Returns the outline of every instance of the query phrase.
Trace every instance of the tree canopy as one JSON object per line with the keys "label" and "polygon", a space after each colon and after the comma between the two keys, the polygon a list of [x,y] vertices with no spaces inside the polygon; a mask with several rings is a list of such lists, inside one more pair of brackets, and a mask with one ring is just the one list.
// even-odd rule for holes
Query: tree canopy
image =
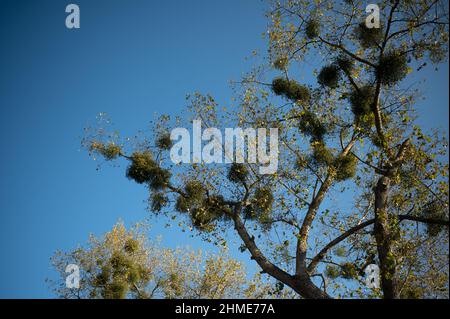
{"label": "tree canopy", "polygon": [[[437,67],[448,57],[448,3],[440,0],[379,0],[380,28],[368,28],[364,22],[367,15],[364,1],[314,1],[290,0],[271,2],[267,14],[269,21],[267,54],[255,56],[256,66],[234,85],[235,95],[225,107],[210,95],[197,93],[188,96],[188,114],[175,119],[164,115],[154,125],[153,133],[134,143],[104,129],[87,129],[83,143],[91,154],[109,160],[125,159],[128,163],[126,177],[149,188],[149,209],[156,215],[164,215],[219,245],[238,235],[242,243],[242,251],[247,251],[262,271],[306,298],[355,297],[411,298],[448,297],[448,143],[436,129],[419,125],[414,104],[420,92],[410,79],[421,79],[421,70],[431,64]],[[188,123],[200,118],[207,127],[279,128],[279,169],[274,175],[258,174],[257,164],[172,164],[168,154],[171,144],[168,133],[172,127]],[[363,271],[371,264],[379,265],[381,287],[366,287]],[[312,66],[318,83],[301,83],[305,65]]]}

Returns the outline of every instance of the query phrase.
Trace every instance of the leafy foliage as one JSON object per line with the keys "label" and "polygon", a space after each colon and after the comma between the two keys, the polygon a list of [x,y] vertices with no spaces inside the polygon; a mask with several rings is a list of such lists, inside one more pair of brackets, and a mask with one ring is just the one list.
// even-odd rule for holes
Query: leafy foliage
{"label": "leafy foliage", "polygon": [[359,274],[358,273],[357,269],[353,263],[350,263],[348,262],[341,265],[340,264],[341,270],[341,271],[340,275],[345,279],[353,279],[357,278]]}
{"label": "leafy foliage", "polygon": [[355,65],[353,61],[345,56],[339,56],[336,60],[336,65],[343,71],[347,73],[349,73],[353,71]]}
{"label": "leafy foliage", "polygon": [[[424,209],[423,214],[424,217],[440,220],[448,220],[448,209],[447,209],[437,202],[433,202],[433,203],[429,205]],[[434,237],[438,236],[441,232],[445,231],[445,226],[437,224],[428,224],[426,227],[427,232],[429,236]],[[447,230],[448,232],[448,227]]]}
{"label": "leafy foliage", "polygon": [[170,134],[166,132],[164,133],[163,133],[159,136],[158,137],[156,141],[156,145],[159,149],[164,150],[168,150],[172,147],[173,143],[170,137]]}
{"label": "leafy foliage", "polygon": [[289,61],[290,60],[286,57],[280,57],[276,58],[273,64],[274,68],[280,70],[285,70],[288,65]]}
{"label": "leafy foliage", "polygon": [[334,160],[334,155],[332,151],[326,146],[324,142],[315,142],[312,144],[313,152],[312,156],[314,160],[314,161],[320,165],[332,165],[332,164]]}
{"label": "leafy foliage", "polygon": [[334,163],[334,165],[336,169],[336,175],[335,177],[336,181],[343,181],[352,178],[356,175],[357,163],[358,163],[357,158],[350,154],[345,156],[337,157]]}
{"label": "leafy foliage", "polygon": [[103,156],[106,160],[112,160],[117,158],[121,153],[121,147],[111,142],[105,145],[104,143],[93,141],[90,145],[90,152],[94,152],[99,154]]}
{"label": "leafy foliage", "polygon": [[309,100],[310,96],[309,89],[305,86],[301,85],[295,81],[279,77],[274,79],[272,83],[272,89],[275,94],[283,96],[291,100],[295,101],[304,102]]}
{"label": "leafy foliage", "polygon": [[155,193],[151,194],[150,204],[151,206],[151,210],[155,212],[159,212],[161,211],[163,207],[167,206],[169,202],[169,198],[163,193],[159,192],[153,192]]}
{"label": "leafy foliage", "polygon": [[135,181],[140,184],[147,183],[151,189],[156,190],[164,189],[167,185],[171,176],[170,171],[162,168],[154,161],[150,152],[148,150],[143,152],[134,152],[131,158],[131,163],[127,170],[127,177]]}
{"label": "leafy foliage", "polygon": [[232,163],[228,173],[228,179],[233,182],[236,183],[241,183],[245,182],[247,177],[248,177],[248,171],[247,167],[243,164],[239,163]]}
{"label": "leafy foliage", "polygon": [[[52,258],[53,265],[61,277],[55,281],[49,281],[57,296],[63,298],[90,298],[113,299],[136,298],[140,299],[157,298],[228,298],[232,297],[263,298],[275,297],[280,298],[291,296],[287,290],[272,296],[268,295],[275,285],[268,281],[263,279],[258,275],[251,279],[247,279],[243,265],[230,257],[226,247],[214,254],[206,253],[185,248],[174,250],[160,247],[159,243],[152,243],[146,240],[145,228],[139,225],[128,231],[121,222],[114,226],[112,230],[100,238],[90,237],[87,247],[67,252],[58,251]],[[77,264],[80,268],[81,281],[79,289],[70,289],[66,287],[65,280],[66,276],[65,269],[68,263]]]}
{"label": "leafy foliage", "polygon": [[312,19],[307,22],[305,30],[305,34],[308,39],[312,39],[317,38],[320,34],[320,23],[316,19]]}
{"label": "leafy foliage", "polygon": [[247,218],[260,220],[258,221],[262,222],[267,221],[269,217],[272,210],[274,199],[271,189],[267,187],[263,187],[256,190],[253,198],[250,205],[247,206],[244,213]]}
{"label": "leafy foliage", "polygon": [[374,92],[373,88],[368,85],[362,87],[357,90],[356,89],[351,92],[350,98],[350,102],[352,109],[353,114],[358,117],[371,113],[371,104],[373,100]]}
{"label": "leafy foliage", "polygon": [[384,36],[382,27],[378,28],[367,28],[365,22],[361,22],[355,29],[355,35],[358,40],[363,48],[367,48],[374,47],[380,44]]}
{"label": "leafy foliage", "polygon": [[309,111],[305,111],[300,117],[299,122],[299,127],[300,131],[306,135],[311,136],[311,141],[322,141],[324,137],[327,132],[327,128],[325,126],[317,117],[313,112]]}
{"label": "leafy foliage", "polygon": [[377,77],[381,79],[381,82],[386,85],[392,85],[404,79],[408,72],[407,60],[406,55],[393,51],[386,54],[380,59],[379,64],[376,69]]}
{"label": "leafy foliage", "polygon": [[[323,67],[320,72],[318,76],[318,82],[320,85],[328,87],[333,89],[337,87],[339,83],[340,79],[340,75],[339,68],[337,65],[328,65]],[[350,67],[348,65],[344,65],[344,62],[342,62],[343,66],[346,68]]]}

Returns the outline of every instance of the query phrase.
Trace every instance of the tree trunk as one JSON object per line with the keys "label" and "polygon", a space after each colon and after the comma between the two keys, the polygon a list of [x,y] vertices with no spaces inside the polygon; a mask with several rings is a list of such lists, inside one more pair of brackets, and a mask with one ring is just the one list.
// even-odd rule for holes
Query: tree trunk
{"label": "tree trunk", "polygon": [[290,287],[304,298],[311,299],[327,299],[331,297],[315,285],[311,280],[306,270],[298,276],[292,276],[269,261],[258,248],[254,240],[254,238],[249,235],[243,223],[238,214],[234,214],[233,218],[236,230],[251,254],[251,259],[255,260],[264,272],[268,274],[274,278]]}
{"label": "tree trunk", "polygon": [[331,297],[322,290],[315,285],[311,280],[309,275],[305,272],[306,273],[302,273],[299,277],[295,276],[293,282],[293,286],[291,286],[298,294],[304,298],[309,299],[330,299]]}
{"label": "tree trunk", "polygon": [[395,276],[396,268],[394,255],[392,249],[393,238],[395,230],[392,229],[393,220],[389,215],[387,209],[388,194],[390,185],[390,178],[387,176],[381,176],[378,181],[375,191],[375,216],[374,233],[377,244],[378,255],[380,265],[381,287],[385,299],[395,299],[398,297]]}

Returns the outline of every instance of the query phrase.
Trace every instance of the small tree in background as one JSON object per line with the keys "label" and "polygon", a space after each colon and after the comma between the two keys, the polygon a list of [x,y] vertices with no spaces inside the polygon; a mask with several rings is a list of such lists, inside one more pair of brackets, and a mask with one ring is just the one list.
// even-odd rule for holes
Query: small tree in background
{"label": "small tree in background", "polygon": [[[127,298],[148,299],[153,298],[186,299],[249,298],[256,298],[285,297],[289,295],[273,288],[269,282],[264,280],[258,275],[249,280],[242,264],[230,257],[225,247],[217,254],[206,253],[186,248],[171,249],[161,248],[159,244],[149,242],[145,235],[144,229],[139,225],[128,231],[122,223],[118,223],[108,232],[102,238],[90,237],[87,247],[83,247],[67,252],[58,251],[52,258],[52,263],[60,276],[57,280],[48,280],[57,297],[69,299],[80,298],[122,299]],[[66,279],[68,275],[65,271],[68,264],[77,265],[80,269],[80,282],[79,289],[70,288],[66,287]]]}
{"label": "small tree in background", "polygon": [[[242,251],[248,251],[261,270],[306,298],[353,297],[415,298],[448,297],[448,179],[447,142],[434,130],[419,126],[413,103],[420,93],[411,86],[411,80],[420,77],[420,71],[429,64],[439,65],[448,56],[448,5],[446,1],[416,0],[388,0],[379,2],[381,25],[380,29],[368,29],[364,22],[367,15],[363,1],[275,1],[267,14],[271,22],[268,32],[269,44],[268,55],[235,86],[236,96],[230,106],[223,109],[213,97],[196,93],[188,98],[191,115],[172,121],[166,115],[156,124],[153,135],[137,144],[117,140],[117,136],[88,133],[83,141],[92,154],[101,154],[107,161],[122,157],[131,162],[126,173],[128,178],[149,188],[150,208],[155,214],[165,214],[178,222],[196,230],[206,240],[221,244],[237,234],[242,242]],[[200,118],[207,127],[278,128],[280,133],[279,168],[275,175],[259,175],[257,164],[210,165],[200,164],[174,166],[168,157],[170,146],[167,134],[171,126],[187,122]],[[366,287],[363,272],[369,264],[378,264],[381,274],[381,289]],[[306,65],[316,67],[317,85],[300,83]]]}

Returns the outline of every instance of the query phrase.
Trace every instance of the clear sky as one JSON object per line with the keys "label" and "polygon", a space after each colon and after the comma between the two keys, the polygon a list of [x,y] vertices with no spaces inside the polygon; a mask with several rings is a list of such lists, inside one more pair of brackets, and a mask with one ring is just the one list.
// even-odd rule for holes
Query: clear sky
{"label": "clear sky", "polygon": [[[1,0],[0,5],[0,223],[0,298],[41,298],[54,297],[43,280],[53,274],[49,260],[55,249],[70,249],[86,241],[89,233],[103,234],[120,218],[128,225],[146,218],[146,188],[125,179],[123,166],[119,169],[106,165],[96,172],[96,165],[79,146],[83,128],[100,112],[106,112],[122,133],[129,135],[146,127],[156,113],[180,114],[185,106],[185,95],[194,91],[209,93],[225,103],[231,94],[227,81],[237,78],[251,66],[244,60],[255,48],[264,51],[265,43],[261,35],[266,29],[267,22],[264,16],[264,4],[258,0],[206,0],[180,1],[108,0],[39,0]],[[423,125],[444,128],[448,133],[448,64],[436,72],[431,67],[420,74],[429,80],[420,87],[428,99],[418,103]],[[179,232],[177,228],[165,229],[163,220],[153,226],[152,234],[163,236],[163,245],[173,247],[186,244],[207,249],[213,248]],[[68,30],[65,26],[65,6],[71,2],[79,5],[81,10],[81,30]],[[237,259],[246,258],[242,254],[235,252]]]}

